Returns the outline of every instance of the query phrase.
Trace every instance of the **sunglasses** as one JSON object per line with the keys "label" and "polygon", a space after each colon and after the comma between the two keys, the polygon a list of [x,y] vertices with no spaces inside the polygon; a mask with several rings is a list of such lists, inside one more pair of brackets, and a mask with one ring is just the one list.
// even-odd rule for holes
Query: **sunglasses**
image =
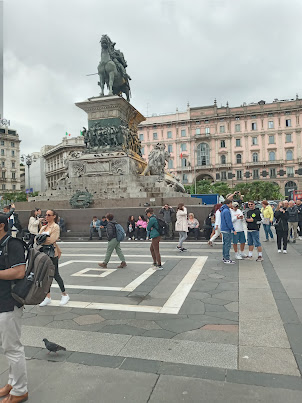
{"label": "sunglasses", "polygon": [[255,204],[248,204],[248,206],[253,206]]}
{"label": "sunglasses", "polygon": [[45,216],[50,217],[55,215],[45,214]]}

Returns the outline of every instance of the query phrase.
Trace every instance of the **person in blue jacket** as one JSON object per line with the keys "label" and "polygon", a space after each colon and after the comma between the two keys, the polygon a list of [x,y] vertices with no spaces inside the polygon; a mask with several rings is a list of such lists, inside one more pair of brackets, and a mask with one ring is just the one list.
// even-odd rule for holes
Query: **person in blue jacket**
{"label": "person in blue jacket", "polygon": [[224,204],[221,208],[221,232],[223,235],[223,262],[226,264],[235,264],[235,261],[231,260],[230,257],[230,253],[232,238],[232,231],[236,236],[236,232],[233,225],[230,209],[232,205],[232,201],[228,199],[224,200]]}

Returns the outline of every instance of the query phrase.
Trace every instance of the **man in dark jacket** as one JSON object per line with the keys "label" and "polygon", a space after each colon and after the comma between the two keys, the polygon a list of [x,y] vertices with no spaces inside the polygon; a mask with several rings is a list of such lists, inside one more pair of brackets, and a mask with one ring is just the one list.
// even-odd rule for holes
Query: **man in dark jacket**
{"label": "man in dark jacket", "polygon": [[249,253],[248,258],[252,261],[254,246],[257,247],[258,253],[258,257],[255,261],[262,262],[263,260],[262,253],[262,249],[259,237],[259,231],[261,223],[261,214],[259,209],[255,207],[254,201],[248,201],[248,207],[249,209],[246,214],[246,221],[247,223],[248,237]]}
{"label": "man in dark jacket", "polygon": [[106,216],[108,223],[106,228],[107,232],[108,245],[107,248],[106,254],[103,263],[99,263],[98,265],[103,268],[107,268],[107,265],[110,259],[113,252],[114,249],[121,261],[121,264],[116,268],[123,268],[127,266],[126,261],[125,263],[125,258],[120,246],[120,241],[117,240],[116,226],[117,222],[114,219],[114,218],[113,214],[108,213]]}
{"label": "man in dark jacket", "polygon": [[165,204],[158,213],[163,215],[163,219],[167,225],[166,228],[166,235],[165,239],[173,238],[173,230],[172,219],[172,215],[175,214],[175,210],[170,206],[167,204]]}
{"label": "man in dark jacket", "polygon": [[235,264],[235,261],[231,260],[230,257],[230,253],[232,237],[232,231],[236,236],[236,232],[233,225],[230,209],[232,205],[232,201],[228,199],[225,199],[224,204],[221,208],[221,232],[223,236],[223,262],[226,264]]}
{"label": "man in dark jacket", "polygon": [[298,218],[298,209],[293,200],[292,200],[290,201],[289,202],[289,206],[287,209],[289,217],[288,220],[288,242],[290,242],[290,237],[292,231],[293,244],[294,243],[296,243],[297,236]]}
{"label": "man in dark jacket", "polygon": [[152,208],[147,208],[145,212],[146,212],[146,214],[149,219],[147,230],[150,231],[150,235],[151,243],[150,250],[153,260],[153,267],[156,267],[158,271],[159,270],[163,270],[163,268],[161,262],[161,256],[159,250],[159,244],[161,236],[160,235],[159,229],[159,225],[156,217]]}

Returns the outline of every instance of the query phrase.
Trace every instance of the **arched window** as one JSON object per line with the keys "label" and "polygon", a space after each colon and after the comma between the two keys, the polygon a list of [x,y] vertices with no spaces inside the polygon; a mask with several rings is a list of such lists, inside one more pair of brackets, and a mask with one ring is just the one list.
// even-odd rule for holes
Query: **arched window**
{"label": "arched window", "polygon": [[258,153],[254,153],[252,154],[253,162],[258,162]]}
{"label": "arched window", "polygon": [[242,162],[242,155],[241,154],[237,154],[236,157],[236,162],[237,164],[241,164]]}
{"label": "arched window", "polygon": [[275,161],[275,152],[274,151],[270,151],[269,154],[269,161]]}
{"label": "arched window", "polygon": [[289,161],[293,160],[293,151],[291,150],[287,150],[286,153],[286,160]]}
{"label": "arched window", "polygon": [[187,167],[187,159],[186,158],[182,158],[181,161],[181,167]]}
{"label": "arched window", "polygon": [[226,155],[222,154],[224,155],[221,155],[221,164],[226,164]]}
{"label": "arched window", "polygon": [[286,197],[290,197],[291,199],[292,195],[293,190],[297,190],[297,184],[295,182],[291,181],[290,181],[285,184],[285,195]]}
{"label": "arched window", "polygon": [[197,146],[197,165],[200,166],[204,166],[209,165],[210,161],[210,148],[208,144],[206,143],[202,143]]}

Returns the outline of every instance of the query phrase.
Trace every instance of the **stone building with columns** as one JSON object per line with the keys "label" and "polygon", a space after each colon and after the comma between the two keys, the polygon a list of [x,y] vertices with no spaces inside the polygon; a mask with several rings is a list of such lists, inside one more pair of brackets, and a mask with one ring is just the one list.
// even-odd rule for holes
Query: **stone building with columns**
{"label": "stone building with columns", "polygon": [[215,99],[213,106],[188,107],[185,112],[178,112],[170,114],[147,117],[146,121],[140,124],[138,133],[143,147],[143,156],[147,159],[149,153],[157,142],[164,142],[171,156],[167,169],[184,183],[191,184],[198,180],[207,179],[214,181],[224,181],[233,187],[239,183],[259,180],[275,182],[279,185],[283,194],[288,195],[291,190],[295,189],[302,190],[302,162],[301,139],[302,107],[302,100],[296,95],[296,99],[286,100],[278,100],[268,103],[262,100],[256,103],[244,104],[236,107],[224,106],[218,107]]}
{"label": "stone building with columns", "polygon": [[44,173],[42,174],[46,179],[45,189],[41,189],[42,191],[46,189],[53,189],[56,185],[57,181],[66,173],[67,169],[65,163],[65,161],[71,151],[80,151],[85,148],[84,141],[82,136],[68,138],[66,137],[62,139],[62,142],[55,146],[46,146],[41,150],[41,154],[44,161]]}

